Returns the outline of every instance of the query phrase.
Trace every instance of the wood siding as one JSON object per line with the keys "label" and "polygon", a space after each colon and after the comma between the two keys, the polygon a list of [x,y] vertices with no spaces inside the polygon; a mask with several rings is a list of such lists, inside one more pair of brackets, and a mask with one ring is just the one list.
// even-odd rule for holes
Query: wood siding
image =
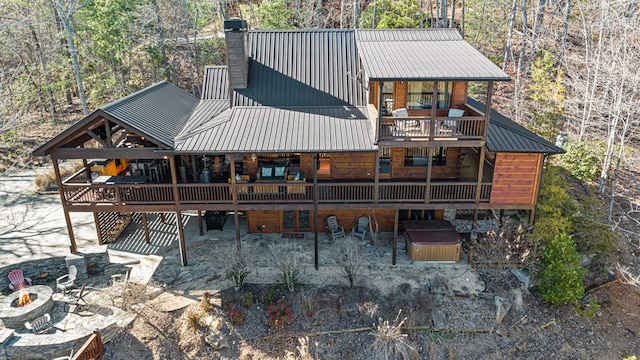
{"label": "wood siding", "polygon": [[535,204],[535,197],[539,176],[539,172],[542,171],[543,155],[537,154],[497,153],[496,155],[492,189],[490,200],[490,204],[524,204],[531,205]]}
{"label": "wood siding", "polygon": [[[394,179],[426,179],[427,171],[427,166],[404,166],[404,160],[405,148],[391,148],[391,177]],[[460,156],[460,148],[451,148],[447,148],[446,164],[443,166],[432,166],[432,179],[454,179],[457,177],[458,169],[458,164]]]}
{"label": "wood siding", "polygon": [[[268,211],[255,210],[251,211],[247,211],[247,223],[248,229],[250,233],[258,233],[262,232],[267,233],[273,233],[282,232],[282,211]],[[257,227],[265,224],[265,228],[260,231]]]}
{"label": "wood siding", "polygon": [[332,170],[332,179],[374,179],[374,170],[376,153],[340,153],[338,154],[331,154]]}

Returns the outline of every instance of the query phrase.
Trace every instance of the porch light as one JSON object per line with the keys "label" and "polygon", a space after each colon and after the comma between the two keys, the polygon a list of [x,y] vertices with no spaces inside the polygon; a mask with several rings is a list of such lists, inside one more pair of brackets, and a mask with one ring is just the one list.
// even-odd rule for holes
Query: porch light
{"label": "porch light", "polygon": [[254,163],[257,159],[257,155],[255,154],[251,154],[251,159]]}

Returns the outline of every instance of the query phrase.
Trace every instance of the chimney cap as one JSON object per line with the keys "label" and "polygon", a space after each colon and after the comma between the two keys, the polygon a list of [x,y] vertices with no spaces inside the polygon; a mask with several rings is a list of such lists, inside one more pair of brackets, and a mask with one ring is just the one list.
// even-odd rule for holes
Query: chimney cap
{"label": "chimney cap", "polygon": [[246,20],[243,20],[239,18],[233,18],[225,20],[224,21],[224,30],[227,31],[243,31],[247,29],[247,24]]}

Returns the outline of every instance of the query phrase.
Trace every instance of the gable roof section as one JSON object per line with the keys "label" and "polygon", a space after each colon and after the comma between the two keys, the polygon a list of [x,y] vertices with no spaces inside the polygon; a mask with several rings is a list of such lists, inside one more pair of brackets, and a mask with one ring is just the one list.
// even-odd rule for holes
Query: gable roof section
{"label": "gable roof section", "polygon": [[179,132],[188,119],[198,102],[197,98],[185,92],[179,88],[167,82],[163,81],[123,98],[101,107],[103,111],[143,134],[156,139],[169,148],[173,147],[174,138]]}
{"label": "gable roof section", "polygon": [[202,93],[202,100],[212,100],[229,99],[228,82],[228,75],[227,66],[222,65],[220,66],[206,66],[205,68]]}
{"label": "gable roof section", "polygon": [[384,30],[362,29],[356,30],[356,39],[359,52],[367,75],[369,80],[462,80],[509,81],[510,77],[476,49],[465,41],[457,29],[392,29]]}
{"label": "gable roof section", "polygon": [[[560,154],[566,151],[501,114],[492,108],[490,116],[490,121],[486,144],[487,149],[492,152],[534,153],[555,154]],[[485,104],[468,97],[466,102],[477,109],[485,109]]]}
{"label": "gable roof section", "polygon": [[266,152],[343,152],[376,151],[377,147],[373,143],[372,130],[365,107],[315,107],[281,108],[262,106],[258,107],[235,107],[230,111],[223,112],[212,121],[214,125],[195,130],[183,137],[176,139],[176,150],[187,152],[228,152],[243,153]]}
{"label": "gable roof section", "polygon": [[168,148],[173,148],[173,139],[187,119],[197,102],[197,98],[166,82],[161,82],[150,86],[130,95],[103,106],[85,117],[52,139],[33,151],[34,155],[42,156],[50,154],[54,148],[63,147],[71,141],[78,139],[84,136],[89,140],[89,136],[84,133],[98,119],[105,118],[139,134],[154,140]]}
{"label": "gable roof section", "polygon": [[234,106],[304,107],[309,106],[366,106],[366,90],[357,77],[361,69],[358,56],[353,30],[343,29],[322,29],[320,30],[253,30],[248,32],[249,62],[249,83],[247,89],[236,89],[234,97]]}

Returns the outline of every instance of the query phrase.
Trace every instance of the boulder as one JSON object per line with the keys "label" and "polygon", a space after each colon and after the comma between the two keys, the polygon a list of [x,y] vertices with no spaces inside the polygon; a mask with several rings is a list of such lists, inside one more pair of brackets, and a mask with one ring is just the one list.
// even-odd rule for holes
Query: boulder
{"label": "boulder", "polygon": [[512,307],[512,305],[510,301],[504,298],[497,296],[494,297],[494,301],[496,308],[496,320],[497,324],[501,324],[504,318]]}

